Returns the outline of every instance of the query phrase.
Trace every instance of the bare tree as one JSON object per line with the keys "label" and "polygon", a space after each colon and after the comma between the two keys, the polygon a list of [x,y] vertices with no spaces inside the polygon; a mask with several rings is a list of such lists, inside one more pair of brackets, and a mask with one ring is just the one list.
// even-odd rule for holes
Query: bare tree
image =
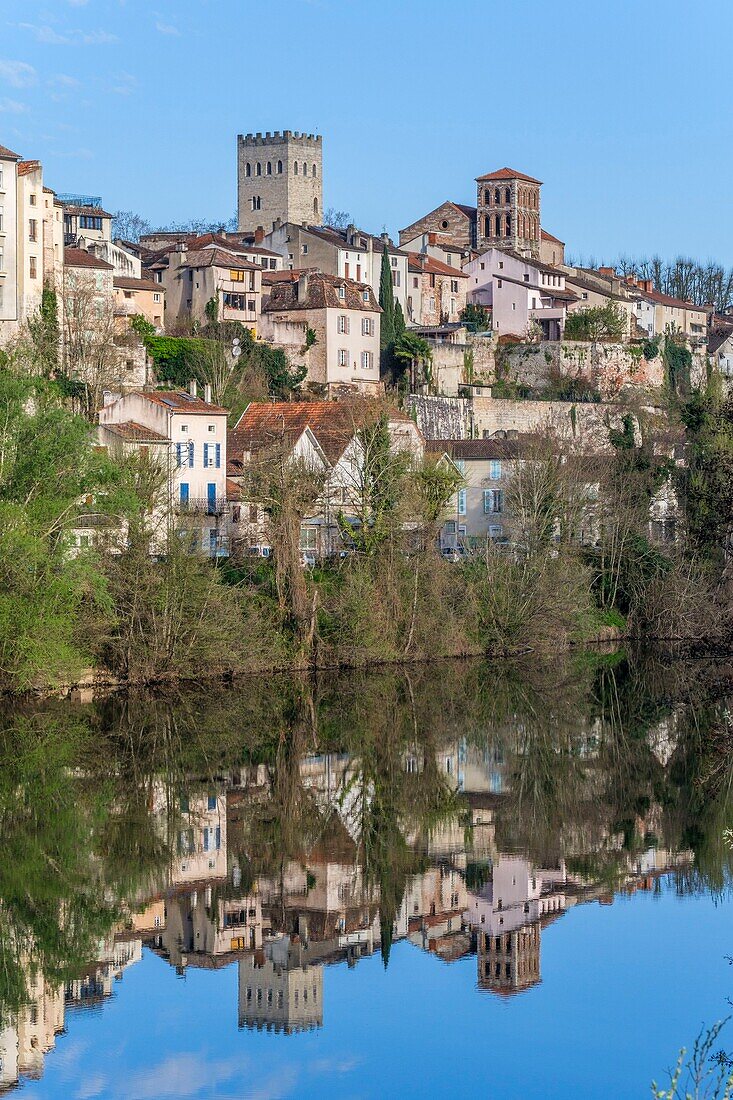
{"label": "bare tree", "polygon": [[62,297],[63,367],[67,377],[82,384],[86,395],[78,395],[84,413],[91,417],[102,404],[103,390],[117,388],[125,382],[125,358],[120,340],[124,341],[127,337],[120,337],[114,314],[113,289],[105,283],[106,273],[101,274],[95,270],[67,269],[65,271]]}

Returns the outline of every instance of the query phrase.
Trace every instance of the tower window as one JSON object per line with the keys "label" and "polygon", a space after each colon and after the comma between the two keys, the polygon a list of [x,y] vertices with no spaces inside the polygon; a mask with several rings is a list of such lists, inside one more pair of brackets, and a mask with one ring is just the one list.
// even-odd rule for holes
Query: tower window
{"label": "tower window", "polygon": [[266,169],[266,173],[269,177],[272,173],[272,164],[268,160]]}
{"label": "tower window", "polygon": [[315,177],[317,176],[317,167],[315,163],[312,166],[312,176]]}
{"label": "tower window", "polygon": [[303,175],[306,176],[307,174],[307,165],[304,161],[303,163]]}
{"label": "tower window", "polygon": [[282,174],[283,170],[283,164],[282,160],[278,160],[277,165],[277,172],[278,174]]}
{"label": "tower window", "polygon": [[500,191],[497,187],[494,192],[494,201],[497,205],[501,203],[501,196]]}
{"label": "tower window", "polygon": [[317,196],[314,200],[313,205],[315,215],[316,214],[318,214],[318,199]]}
{"label": "tower window", "polygon": [[247,162],[245,168],[245,175],[247,178],[251,177],[251,166],[249,162]]}
{"label": "tower window", "polygon": [[495,231],[494,235],[498,237],[501,235],[501,218],[498,213],[495,217]]}
{"label": "tower window", "polygon": [[486,237],[491,236],[491,222],[492,220],[491,215],[487,215],[484,220],[485,224],[484,228]]}
{"label": "tower window", "polygon": [[262,170],[260,162],[257,162],[256,169],[256,174],[258,177],[262,175]]}
{"label": "tower window", "polygon": [[511,202],[511,192],[510,188],[507,187],[505,191],[505,200],[506,204]]}
{"label": "tower window", "polygon": [[251,201],[252,205],[252,211],[261,209],[261,196],[253,196]]}
{"label": "tower window", "polygon": [[512,226],[512,220],[511,215],[507,214],[506,217],[506,235],[507,237],[511,236]]}
{"label": "tower window", "polygon": [[299,167],[298,163],[296,160],[294,163],[294,175],[298,176]]}

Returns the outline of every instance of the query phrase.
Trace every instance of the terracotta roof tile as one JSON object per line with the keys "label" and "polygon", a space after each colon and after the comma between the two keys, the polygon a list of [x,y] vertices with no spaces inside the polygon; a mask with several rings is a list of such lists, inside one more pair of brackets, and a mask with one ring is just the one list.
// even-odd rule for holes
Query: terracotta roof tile
{"label": "terracotta roof tile", "polygon": [[544,229],[541,229],[541,239],[555,243],[562,244],[566,243],[554,236]]}
{"label": "terracotta roof tile", "polygon": [[112,219],[112,214],[99,207],[70,204],[62,202],[63,209],[68,214],[93,216]]}
{"label": "terracotta roof tile", "polygon": [[[356,403],[327,401],[303,402],[251,403],[228,436],[228,472],[230,476],[242,475],[244,455],[274,447],[284,439],[289,445],[294,445],[306,429],[310,428],[329,461],[334,462],[340,457],[349,441],[368,416],[368,406]],[[392,409],[388,412],[390,421],[409,421],[404,413]]]}
{"label": "terracotta roof tile", "polygon": [[91,268],[103,270],[114,270],[113,265],[106,262],[98,258],[91,253],[83,249],[66,247],[64,251],[64,266],[80,268]]}
{"label": "terracotta roof tile", "polygon": [[476,178],[477,182],[491,181],[496,180],[510,180],[517,179],[536,184],[541,185],[541,181],[522,173],[507,167],[504,167],[496,171],[482,175]]}
{"label": "terracotta roof tile", "polygon": [[155,291],[164,293],[165,289],[164,285],[149,279],[128,277],[124,276],[115,276],[113,280],[114,287],[120,289],[142,290]]}
{"label": "terracotta roof tile", "polygon": [[40,169],[41,165],[39,160],[31,160],[27,161],[22,161],[18,164],[17,169],[18,176],[23,176],[39,169]]}
{"label": "terracotta roof tile", "polygon": [[105,423],[100,426],[127,441],[142,442],[165,443],[169,442],[167,437],[135,421],[128,421],[120,423]]}
{"label": "terracotta roof tile", "polygon": [[414,253],[408,253],[409,261],[409,271],[416,272],[454,277],[468,278],[468,275],[462,271],[433,257],[424,254]]}
{"label": "terracotta roof tile", "polygon": [[[269,297],[263,305],[263,313],[270,313],[329,308],[350,309],[369,312],[381,312],[372,289],[366,284],[318,272],[308,274],[304,297],[299,298],[300,282],[280,281],[271,286]],[[341,297],[338,292],[340,287],[344,288],[345,296]]]}
{"label": "terracotta roof tile", "polygon": [[218,247],[205,247],[200,249],[190,251],[183,253],[184,259],[181,266],[194,268],[217,267],[238,270],[253,270],[260,271],[262,267],[247,260],[242,256],[222,249]]}
{"label": "terracotta roof tile", "polygon": [[198,397],[194,397],[186,391],[159,391],[137,391],[139,396],[155,404],[161,405],[175,412],[190,412],[196,414],[228,415],[228,409],[209,403]]}
{"label": "terracotta roof tile", "polygon": [[4,159],[9,159],[20,160],[21,158],[19,154],[15,153],[8,148],[0,144],[0,157]]}

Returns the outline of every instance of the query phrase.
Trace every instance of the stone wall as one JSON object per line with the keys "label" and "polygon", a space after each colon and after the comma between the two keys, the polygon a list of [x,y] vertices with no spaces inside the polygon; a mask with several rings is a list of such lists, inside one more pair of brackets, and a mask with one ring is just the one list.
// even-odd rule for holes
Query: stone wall
{"label": "stone wall", "polygon": [[504,352],[501,359],[509,380],[536,388],[542,388],[550,379],[560,377],[581,380],[597,388],[605,399],[616,397],[623,387],[657,388],[664,383],[664,365],[661,353],[651,360],[644,359],[641,347],[614,343],[561,341],[513,346]]}
{"label": "stone wall", "polygon": [[408,412],[413,416],[426,439],[459,439],[468,437],[470,401],[462,398],[410,395],[408,399]]}
{"label": "stone wall", "polygon": [[495,359],[496,341],[492,338],[468,336],[468,343],[431,342],[433,353],[433,388],[439,394],[454,397],[458,395],[458,386],[472,381],[478,384],[488,384],[495,379]]}
{"label": "stone wall", "polygon": [[522,400],[518,401],[475,396],[471,401],[470,416],[470,433],[473,437],[484,438],[493,436],[498,432],[517,432],[521,434],[549,431],[575,444],[580,449],[591,447],[604,448],[608,446],[608,427],[623,428],[623,418],[629,411],[627,407],[610,403],[583,403]]}

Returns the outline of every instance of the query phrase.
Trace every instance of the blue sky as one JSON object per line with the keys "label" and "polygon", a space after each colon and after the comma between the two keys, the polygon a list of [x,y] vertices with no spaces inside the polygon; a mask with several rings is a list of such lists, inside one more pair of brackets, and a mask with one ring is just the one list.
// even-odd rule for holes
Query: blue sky
{"label": "blue sky", "polygon": [[543,225],[566,241],[572,254],[602,260],[623,254],[689,254],[733,264],[733,221],[726,216],[733,155],[729,46],[733,24],[733,6],[726,0],[632,0],[566,0],[560,6],[537,0],[263,0],[0,0],[0,143],[44,163],[46,182],[56,190],[101,194],[108,209],[135,209],[155,223],[192,218],[226,219],[236,208],[236,133],[283,128],[324,134],[325,205],[347,210],[364,228],[394,232],[447,198],[475,201],[474,176],[506,164],[543,179]]}
{"label": "blue sky", "polygon": [[[707,896],[678,898],[670,880],[659,895],[639,893],[631,898],[617,897],[612,906],[580,905],[542,931],[541,985],[510,999],[476,989],[477,961],[473,956],[449,965],[405,942],[395,944],[386,973],[378,952],[351,969],[344,964],[326,968],[323,981],[323,1028],[292,1037],[237,1028],[237,966],[215,971],[190,969],[183,981],[168,964],[148,953],[115,986],[115,996],[95,1011],[68,1012],[65,1032],[46,1059],[43,1080],[24,1084],[22,1100],[354,1100],[389,1096],[473,1100],[495,1097],[529,1100],[566,1097],[600,1100],[649,1096],[652,1077],[663,1083],[683,1044],[690,1049],[703,1024],[709,1026],[729,1013],[731,924],[730,900],[717,905]],[[731,1050],[731,1022],[717,1045]]]}

